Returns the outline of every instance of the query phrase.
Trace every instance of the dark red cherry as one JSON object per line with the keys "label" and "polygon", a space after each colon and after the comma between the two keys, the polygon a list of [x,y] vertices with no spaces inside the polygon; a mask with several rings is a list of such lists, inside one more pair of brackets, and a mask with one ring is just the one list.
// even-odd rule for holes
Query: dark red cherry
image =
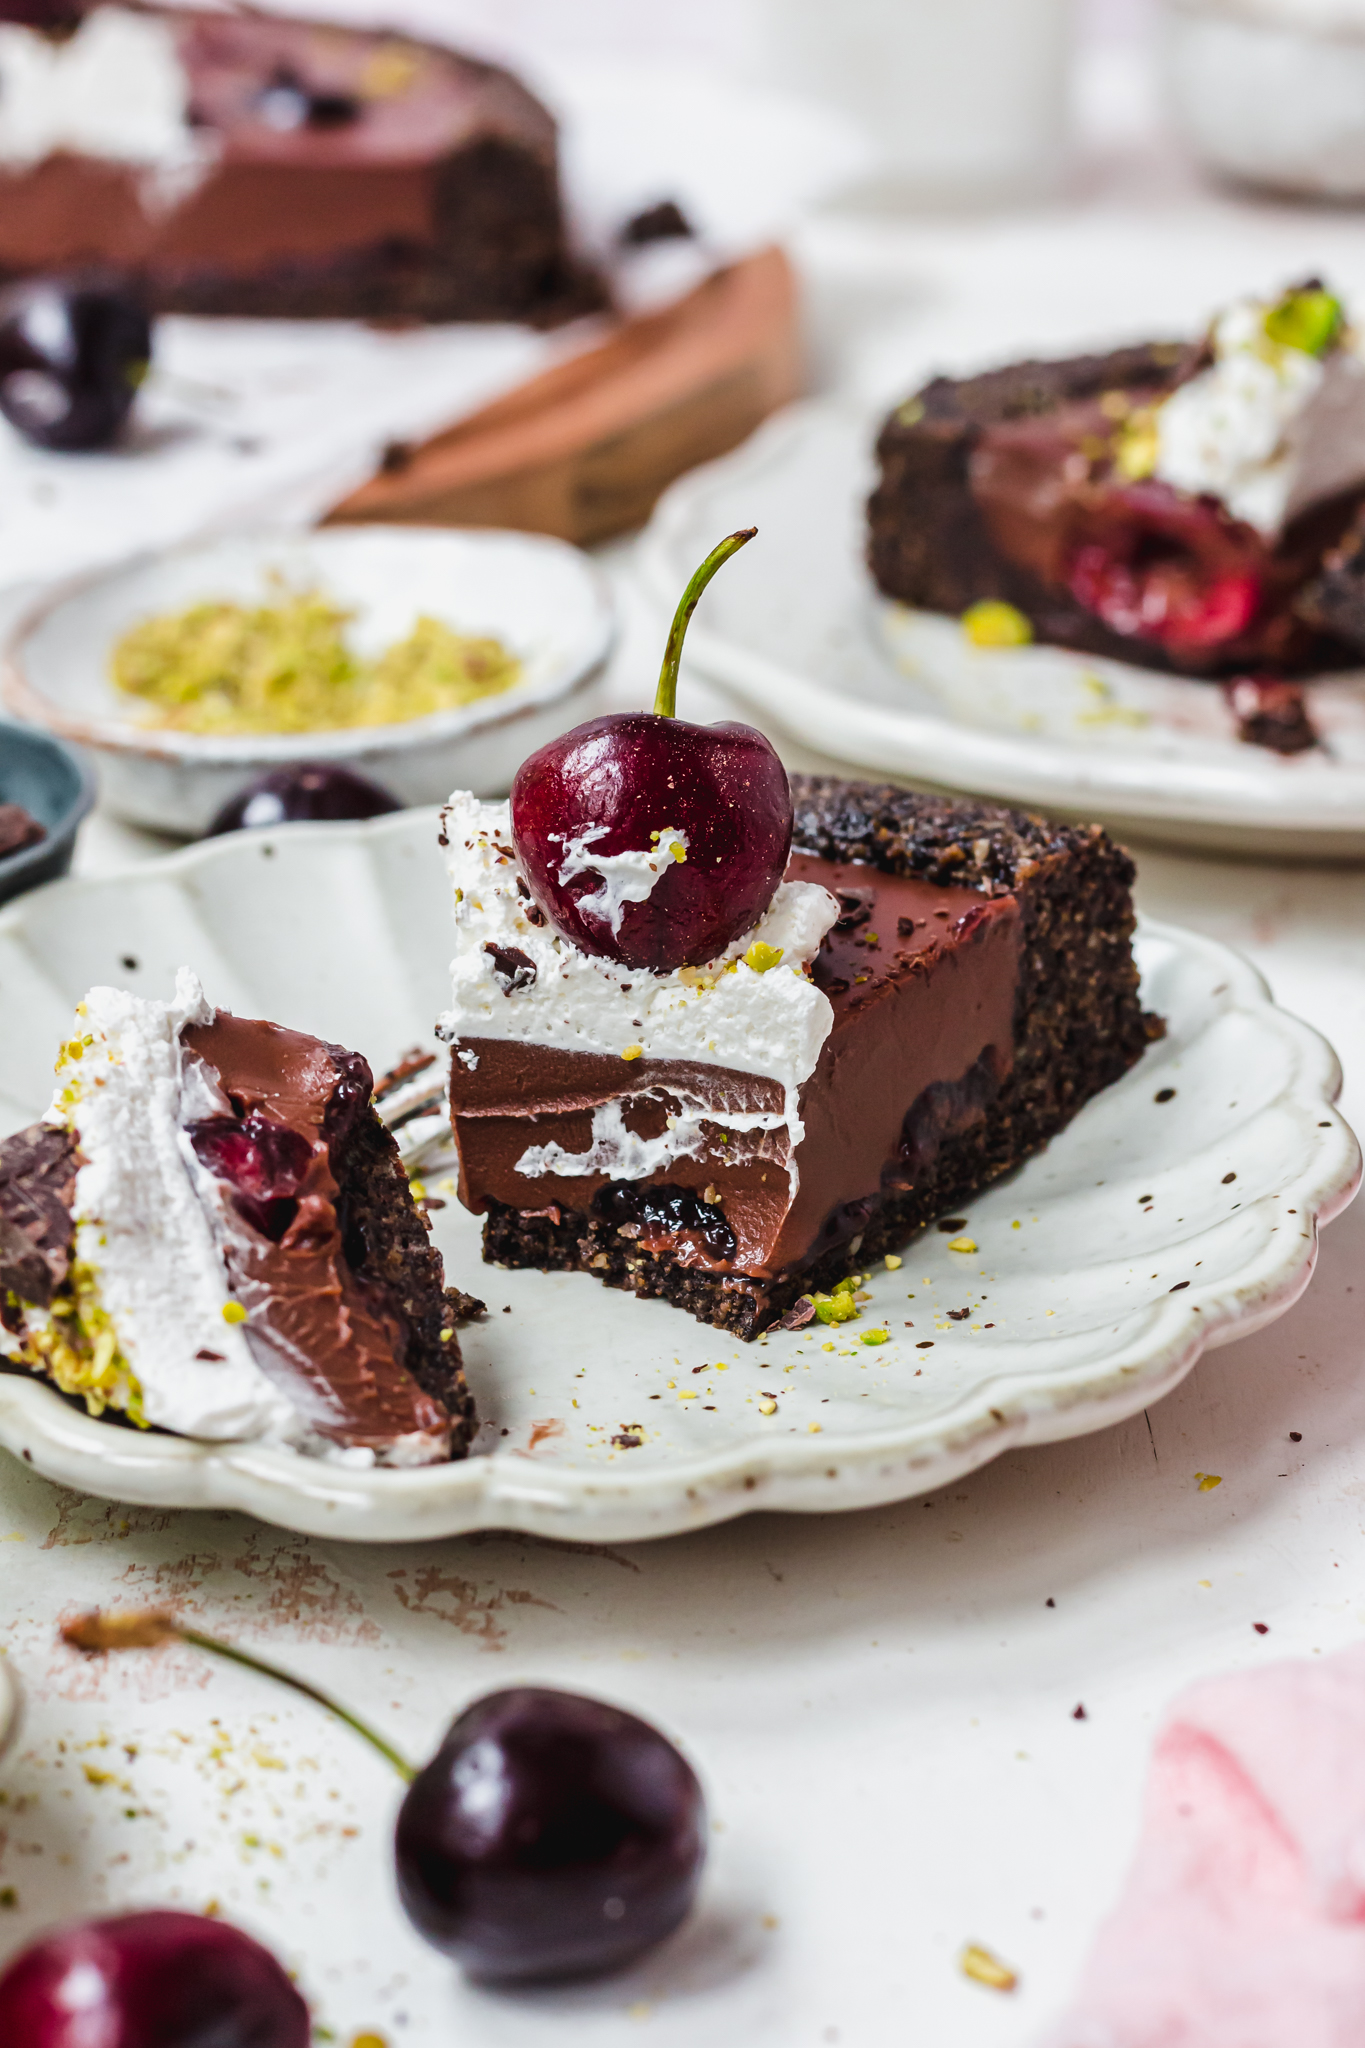
{"label": "dark red cherry", "polygon": [[670,632],[654,713],[613,714],[589,721],[546,745],[522,763],[512,787],[511,818],[515,847],[534,897],[558,929],[583,950],[617,960],[634,970],[662,972],[710,961],[760,919],[782,878],[790,849],[793,815],[786,772],[770,742],[753,727],[733,722],[701,727],[673,716],[682,639],[702,591],[718,567],[754,534],[751,529],[731,535],[708,557],[687,587]]}
{"label": "dark red cherry", "polygon": [[660,1731],[631,1714],[592,1699],[552,1690],[523,1688],[490,1694],[458,1717],[433,1760],[416,1776],[403,1802],[395,1835],[400,1896],[411,1921],[428,1940],[484,1982],[519,1983],[604,1973],[628,1963],[672,1933],[692,1906],[705,1856],[705,1813],[701,1789],[692,1768]]}
{"label": "dark red cherry", "polygon": [[149,1911],[71,1925],[46,1935],[19,1954],[0,1977],[0,2042],[24,2048],[310,2048],[310,2022],[306,2004],[274,1957],[254,1940],[223,1922],[175,1911]]}
{"label": "dark red cherry", "polygon": [[217,836],[238,830],[277,826],[288,822],[361,820],[402,809],[401,804],[378,784],[344,767],[304,764],[297,767],[272,771],[254,780],[227,802],[214,817],[206,836]]}
{"label": "dark red cherry", "polygon": [[109,446],[121,429],[149,367],[152,350],[151,326],[144,308],[126,285],[98,280],[47,278],[18,284],[0,296],[0,411],[22,437],[41,448],[68,452]]}

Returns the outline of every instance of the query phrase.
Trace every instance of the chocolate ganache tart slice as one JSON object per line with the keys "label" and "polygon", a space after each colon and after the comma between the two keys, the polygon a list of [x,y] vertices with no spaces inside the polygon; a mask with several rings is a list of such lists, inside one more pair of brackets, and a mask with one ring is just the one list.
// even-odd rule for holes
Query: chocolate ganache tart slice
{"label": "chocolate ganache tart slice", "polygon": [[56,1095],[44,1120],[0,1143],[0,1369],[39,1373],[90,1411],[213,1441],[259,1439],[354,1464],[424,1465],[465,1453],[474,1425],[455,1326],[466,1298],[444,1288],[442,1267],[391,1138],[374,1109],[372,1072],[359,1054],[274,1024],[213,1009],[193,975],[182,969],[172,1002],[153,1001],[107,987],[90,990],[58,1059]]}
{"label": "chocolate ganache tart slice", "polygon": [[684,727],[671,716],[681,635],[706,579],[748,534],[733,535],[703,566],[679,609],[655,712],[590,721],[523,764],[509,806],[455,794],[441,823],[456,912],[451,1004],[438,1029],[451,1048],[450,1104],[464,1204],[485,1216],[484,1257],[507,1266],[585,1270],[611,1285],[664,1299],[740,1337],[834,1312],[823,1299],[859,1264],[888,1252],[1030,1154],[1136,1061],[1160,1023],[1142,1013],[1132,949],[1131,861],[1098,827],[1066,827],[998,807],[816,777],[789,782],[768,741],[748,727]]}

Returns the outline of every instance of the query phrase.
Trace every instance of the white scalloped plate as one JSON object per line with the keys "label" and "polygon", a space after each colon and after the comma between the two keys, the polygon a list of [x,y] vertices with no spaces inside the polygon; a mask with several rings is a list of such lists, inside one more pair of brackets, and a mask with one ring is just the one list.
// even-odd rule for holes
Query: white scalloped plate
{"label": "white scalloped plate", "polygon": [[[235,1506],[282,1526],[353,1540],[402,1540],[501,1526],[567,1538],[624,1540],[681,1531],[760,1507],[825,1512],[911,1496],[979,1465],[1009,1447],[1083,1433],[1125,1418],[1177,1383],[1207,1346],[1229,1342],[1282,1313],[1309,1282],[1320,1226],[1344,1208],[1360,1179],[1359,1147],[1332,1106],[1341,1078],[1334,1055],[1313,1030],[1274,1007],[1257,973],[1225,947],[1170,927],[1143,925],[1139,945],[1146,1002],[1169,1019],[1169,1034],[1041,1155],[970,1206],[971,1256],[934,1231],[909,1248],[899,1272],[877,1271],[863,1318],[832,1339],[822,1327],[741,1347],[667,1306],[606,1290],[588,1276],[501,1272],[479,1262],[479,1224],[452,1200],[436,1219],[449,1279],[486,1297],[491,1313],[462,1339],[484,1427],[468,1462],[416,1471],[349,1472],[279,1449],[209,1446],[89,1419],[37,1380],[0,1375],[0,1441],[54,1479],[93,1493],[163,1506]],[[107,979],[161,994],[182,961],[197,967],[213,1000],[361,1048],[378,1071],[429,1030],[444,997],[448,909],[432,814],[411,812],[363,826],[304,826],[210,842],[114,879],[56,883],[0,915],[0,1131],[28,1122],[46,1103],[53,1047],[86,985]],[[612,1443],[628,1424],[644,1431],[638,1449]],[[892,1341],[868,1348],[859,1333],[888,1326]],[[444,1193],[439,1168],[423,1172],[429,1190]]]}
{"label": "white scalloped plate", "polygon": [[723,532],[756,523],[760,536],[711,585],[688,635],[687,660],[757,708],[762,722],[856,768],[1103,820],[1115,830],[1267,854],[1358,859],[1365,851],[1365,675],[1357,671],[1310,683],[1308,699],[1325,748],[1286,758],[1241,742],[1219,688],[1043,645],[1016,649],[974,649],[954,620],[881,600],[864,566],[865,500],[874,480],[873,421],[818,403],[784,413],[731,455],[689,474],[666,493],[640,546],[641,575],[661,613],[669,612],[693,568]]}

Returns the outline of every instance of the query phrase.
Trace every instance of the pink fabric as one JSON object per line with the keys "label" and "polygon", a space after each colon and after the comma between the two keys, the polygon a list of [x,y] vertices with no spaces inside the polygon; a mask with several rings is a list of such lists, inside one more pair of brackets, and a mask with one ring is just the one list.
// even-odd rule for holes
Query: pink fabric
{"label": "pink fabric", "polygon": [[1142,1837],[1120,1907],[1100,1931],[1069,2017],[1049,2038],[1049,2048],[1365,2048],[1365,1645],[1335,1655],[1202,1682],[1180,1697],[1156,1743],[1145,1803]]}

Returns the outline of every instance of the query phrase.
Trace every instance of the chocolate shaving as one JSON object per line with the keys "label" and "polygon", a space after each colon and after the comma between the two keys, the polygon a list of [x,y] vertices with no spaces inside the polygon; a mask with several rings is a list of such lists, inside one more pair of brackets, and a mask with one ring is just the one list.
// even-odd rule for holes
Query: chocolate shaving
{"label": "chocolate shaving", "polygon": [[537,967],[529,956],[520,949],[500,946],[491,941],[485,943],[484,951],[492,959],[494,975],[506,996],[532,985],[537,977]]}
{"label": "chocolate shaving", "polygon": [[67,1278],[74,1244],[73,1206],[78,1157],[76,1142],[66,1130],[40,1123],[30,1126],[0,1143],[0,1290],[41,1308],[49,1308],[54,1294]]}
{"label": "chocolate shaving", "polygon": [[777,1322],[776,1327],[783,1329],[800,1329],[813,1320],[816,1314],[815,1304],[810,1296],[802,1296]]}

